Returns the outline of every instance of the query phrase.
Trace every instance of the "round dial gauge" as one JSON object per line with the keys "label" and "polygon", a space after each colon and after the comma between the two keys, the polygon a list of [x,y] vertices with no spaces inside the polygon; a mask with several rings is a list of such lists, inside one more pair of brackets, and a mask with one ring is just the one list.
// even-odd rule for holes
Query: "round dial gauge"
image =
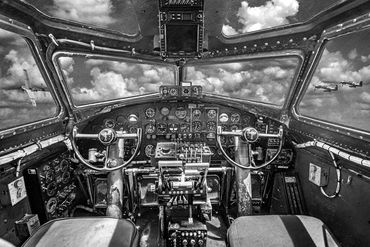
{"label": "round dial gauge", "polygon": [[54,180],[54,172],[51,170],[47,170],[45,174],[45,178],[47,183],[48,183]]}
{"label": "round dial gauge", "polygon": [[184,124],[184,123],[180,125],[180,131],[183,132],[189,132],[190,131],[190,127],[189,124]]}
{"label": "round dial gauge", "polygon": [[171,123],[173,124],[169,124],[168,128],[169,126],[169,131],[172,133],[176,133],[179,127],[178,124]]}
{"label": "round dial gauge", "polygon": [[209,109],[211,110],[208,110],[207,115],[209,119],[213,119],[216,118],[217,114],[217,111],[213,109]]}
{"label": "round dial gauge", "polygon": [[175,88],[171,88],[169,92],[170,95],[173,96],[177,96],[178,94],[178,90]]}
{"label": "round dial gauge", "polygon": [[154,117],[156,112],[154,108],[149,107],[149,109],[148,107],[145,111],[145,116],[148,118],[152,118]]}
{"label": "round dial gauge", "polygon": [[155,150],[153,145],[150,144],[146,146],[145,149],[145,155],[149,158],[151,158],[154,154],[154,150]]}
{"label": "round dial gauge", "polygon": [[48,201],[46,205],[46,211],[49,213],[54,213],[56,209],[58,203],[56,198],[55,197],[51,197]]}
{"label": "round dial gauge", "polygon": [[157,134],[165,134],[167,131],[167,125],[164,123],[158,123],[157,126]]}
{"label": "round dial gauge", "polygon": [[56,193],[57,187],[57,186],[55,182],[53,182],[49,184],[48,185],[46,189],[47,194],[48,196],[52,196]]}
{"label": "round dial gauge", "polygon": [[219,117],[219,121],[222,123],[226,123],[229,119],[229,117],[226,113],[222,113]]}
{"label": "round dial gauge", "polygon": [[63,172],[68,170],[69,166],[69,162],[65,159],[63,159],[60,163],[61,169]]}
{"label": "round dial gauge", "polygon": [[240,120],[240,114],[236,113],[232,113],[234,114],[231,114],[230,119],[232,123],[238,123]]}
{"label": "round dial gauge", "polygon": [[182,108],[178,108],[175,112],[175,116],[179,119],[184,119],[186,117],[187,113],[186,109]]}
{"label": "round dial gauge", "polygon": [[145,133],[149,134],[153,134],[154,133],[156,128],[155,127],[153,124],[150,123],[146,125],[145,128]]}
{"label": "round dial gauge", "polygon": [[165,116],[169,115],[170,111],[171,110],[167,107],[162,107],[160,111],[163,116]]}
{"label": "round dial gauge", "polygon": [[65,171],[62,175],[62,182],[65,184],[69,182],[70,180],[70,176],[71,176],[69,172],[67,171]]}
{"label": "round dial gauge", "polygon": [[201,112],[199,109],[195,109],[192,114],[193,119],[195,120],[199,120],[201,116],[202,113]]}
{"label": "round dial gauge", "polygon": [[192,124],[193,131],[199,132],[200,130],[201,132],[202,125],[203,124],[199,121],[194,121]]}
{"label": "round dial gauge", "polygon": [[104,121],[104,126],[107,128],[114,128],[116,123],[113,119],[107,119],[105,120]]}
{"label": "round dial gauge", "polygon": [[213,131],[211,132],[216,131],[216,122],[210,121],[208,122],[207,123],[207,130],[209,131]]}
{"label": "round dial gauge", "polygon": [[118,125],[123,125],[127,118],[126,116],[120,115],[118,117],[117,115],[116,122]]}

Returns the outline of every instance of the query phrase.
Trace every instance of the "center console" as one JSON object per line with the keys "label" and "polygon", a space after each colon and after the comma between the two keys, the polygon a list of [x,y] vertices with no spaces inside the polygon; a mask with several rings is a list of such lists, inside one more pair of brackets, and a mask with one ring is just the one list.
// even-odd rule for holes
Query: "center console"
{"label": "center console", "polygon": [[[207,175],[210,164],[210,158],[212,154],[208,146],[200,143],[196,143],[189,145],[173,142],[163,142],[156,145],[155,158],[159,169],[158,178],[158,182],[156,186],[156,190],[158,194],[158,203],[160,210],[161,235],[166,240],[167,246],[205,246],[206,242],[207,230],[206,226],[199,217],[194,217],[194,215],[202,215],[202,209],[208,203],[207,198]],[[200,211],[195,214],[195,210]]]}

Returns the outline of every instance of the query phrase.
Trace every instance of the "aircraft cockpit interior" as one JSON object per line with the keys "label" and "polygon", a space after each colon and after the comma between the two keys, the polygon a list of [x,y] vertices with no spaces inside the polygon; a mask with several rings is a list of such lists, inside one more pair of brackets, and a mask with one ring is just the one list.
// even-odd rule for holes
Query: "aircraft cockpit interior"
{"label": "aircraft cockpit interior", "polygon": [[346,1],[292,0],[121,0],[55,0],[49,1],[25,0],[0,0],[0,246],[8,247],[83,246],[183,247],[302,246],[367,246],[370,241],[370,150],[370,46],[370,2],[365,0]]}

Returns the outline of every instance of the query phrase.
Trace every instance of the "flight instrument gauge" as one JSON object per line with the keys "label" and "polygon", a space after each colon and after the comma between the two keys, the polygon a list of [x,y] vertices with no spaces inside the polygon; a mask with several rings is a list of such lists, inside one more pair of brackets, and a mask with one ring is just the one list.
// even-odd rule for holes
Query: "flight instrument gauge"
{"label": "flight instrument gauge", "polygon": [[195,109],[192,114],[193,120],[199,120],[201,116],[202,113],[201,112],[199,109]]}
{"label": "flight instrument gauge", "polygon": [[149,134],[153,134],[154,133],[156,128],[155,127],[153,124],[150,123],[146,125],[145,128],[145,133]]}
{"label": "flight instrument gauge", "polygon": [[150,107],[146,109],[145,112],[145,116],[148,118],[152,118],[154,117],[156,112],[155,109],[154,109]]}
{"label": "flight instrument gauge", "polygon": [[178,94],[178,89],[176,88],[171,88],[169,91],[170,96],[177,96]]}
{"label": "flight instrument gauge", "polygon": [[180,130],[182,133],[189,132],[190,131],[190,127],[189,124],[186,124],[184,123],[180,125]]}
{"label": "flight instrument gauge", "polygon": [[207,123],[207,130],[212,132],[216,131],[216,122],[210,121],[208,122]]}
{"label": "flight instrument gauge", "polygon": [[199,121],[194,121],[192,125],[192,127],[193,131],[198,132],[200,132],[202,128],[202,123]]}
{"label": "flight instrument gauge", "polygon": [[214,109],[210,109],[209,111],[208,109],[207,115],[209,119],[215,119],[217,115],[217,111]]}
{"label": "flight instrument gauge", "polygon": [[115,120],[111,119],[108,119],[104,120],[104,126],[107,128],[114,128],[116,123]]}
{"label": "flight instrument gauge", "polygon": [[231,114],[230,119],[232,123],[238,123],[240,120],[240,114],[236,113],[232,113],[234,114]]}
{"label": "flight instrument gauge", "polygon": [[153,145],[150,144],[146,146],[145,149],[145,155],[149,158],[151,158],[154,154],[155,149]]}
{"label": "flight instrument gauge", "polygon": [[186,117],[187,113],[186,109],[184,108],[178,108],[175,112],[175,116],[179,119],[184,119]]}
{"label": "flight instrument gauge", "polygon": [[167,131],[167,125],[164,123],[158,123],[157,126],[157,134],[165,134]]}
{"label": "flight instrument gauge", "polygon": [[169,115],[170,111],[171,110],[167,107],[162,107],[160,110],[161,114],[164,116],[165,116]]}
{"label": "flight instrument gauge", "polygon": [[224,123],[228,122],[229,118],[229,117],[226,113],[222,113],[219,117],[219,121],[222,123]]}
{"label": "flight instrument gauge", "polygon": [[174,123],[170,123],[172,124],[169,124],[169,131],[172,133],[177,133],[178,128],[179,128],[178,124]]}

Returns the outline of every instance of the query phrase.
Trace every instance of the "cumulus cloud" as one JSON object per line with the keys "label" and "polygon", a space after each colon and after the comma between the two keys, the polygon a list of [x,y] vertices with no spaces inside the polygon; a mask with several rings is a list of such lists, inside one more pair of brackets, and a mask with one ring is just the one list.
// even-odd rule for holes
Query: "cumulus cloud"
{"label": "cumulus cloud", "polygon": [[114,23],[116,20],[110,16],[113,10],[113,6],[111,0],[53,0],[54,3],[50,10],[50,13],[55,16],[60,18],[65,19],[94,24],[97,25],[108,25]]}
{"label": "cumulus cloud", "polygon": [[358,56],[357,49],[355,48],[353,49],[349,52],[348,57],[350,60],[353,60],[357,58]]}
{"label": "cumulus cloud", "polygon": [[[86,60],[84,57],[73,57],[73,66],[74,68],[72,72],[65,68],[70,67],[71,61],[64,61],[63,72],[66,78],[73,83],[70,84],[72,95],[77,104],[85,104],[89,103],[116,99],[157,92],[159,91],[159,86],[166,84],[174,84],[174,71],[171,67],[120,61],[112,61],[100,59],[90,59]],[[77,71],[84,70],[90,71],[88,75],[83,75]]]}
{"label": "cumulus cloud", "polygon": [[24,53],[21,54],[19,51],[13,49],[4,57],[5,61],[11,64],[7,71],[7,76],[0,79],[0,88],[15,87],[20,87],[24,85],[26,81],[29,81],[32,85],[34,87],[46,88],[46,85],[36,64],[30,52]]}
{"label": "cumulus cloud", "polygon": [[[186,73],[186,79],[191,81],[197,85],[202,85],[205,92],[215,94],[219,94],[231,97],[249,100],[259,101],[269,103],[280,105],[284,102],[287,93],[293,78],[298,61],[295,59],[280,59],[260,60],[252,62],[248,61],[237,63],[210,65],[206,65],[194,67],[188,67]],[[288,60],[293,60],[296,62],[292,63]]]}
{"label": "cumulus cloud", "polygon": [[222,27],[222,33],[228,36],[230,36],[238,34],[238,31],[237,31],[231,26],[227,24],[224,24]]}
{"label": "cumulus cloud", "polygon": [[222,29],[223,33],[227,35],[231,35],[239,33],[244,33],[282,25],[289,24],[288,16],[289,17],[295,16],[299,10],[299,4],[298,0],[270,0],[272,1],[267,1],[264,5],[253,7],[246,1],[242,1],[237,13],[238,21],[243,27],[237,30],[232,27],[232,26],[225,24]]}
{"label": "cumulus cloud", "polygon": [[330,52],[326,49],[325,49],[322,56],[321,60],[315,73],[316,80],[321,81],[335,81],[333,82],[342,81],[353,81],[357,82],[362,81],[369,81],[370,75],[370,65],[364,66],[359,69],[355,69],[354,62],[345,58],[340,51]]}

